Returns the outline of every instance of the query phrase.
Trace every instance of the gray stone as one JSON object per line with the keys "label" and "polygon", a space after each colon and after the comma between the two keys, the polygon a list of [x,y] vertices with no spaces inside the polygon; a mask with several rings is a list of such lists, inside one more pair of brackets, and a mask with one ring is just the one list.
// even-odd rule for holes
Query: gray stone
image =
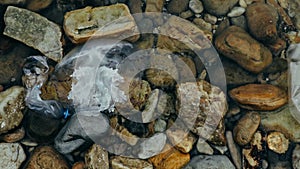
{"label": "gray stone", "polygon": [[59,62],[62,58],[62,41],[61,43],[62,35],[61,30],[59,26],[38,14],[25,9],[9,6],[5,12],[4,19],[6,26],[3,34],[25,43],[25,44],[38,50],[46,56],[53,60]]}
{"label": "gray stone", "polygon": [[99,169],[97,168],[105,169],[109,169],[109,163],[108,152],[101,147],[101,146],[94,144],[88,151],[85,155],[85,165],[87,169]]}
{"label": "gray stone", "polygon": [[246,11],[245,8],[241,7],[235,7],[226,15],[229,17],[237,17],[241,15]]}
{"label": "gray stone", "polygon": [[241,15],[242,16],[234,17],[230,18],[230,20],[232,24],[240,27],[244,29],[245,30],[247,30],[247,25],[245,16]]}
{"label": "gray stone", "polygon": [[209,155],[213,155],[214,151],[212,147],[204,140],[200,138],[199,138],[197,142],[196,147],[198,152],[201,153]]}
{"label": "gray stone", "polygon": [[298,144],[297,144],[293,151],[292,158],[292,164],[294,169],[300,168],[300,145]]}
{"label": "gray stone", "polygon": [[18,169],[22,163],[26,158],[26,156],[22,147],[19,143],[0,143],[0,168],[3,169]]}
{"label": "gray stone", "polygon": [[24,87],[14,86],[0,93],[0,134],[5,133],[10,130],[13,129],[18,126],[21,122],[23,118],[23,114],[22,111],[25,107],[24,100],[25,95],[25,91]]}
{"label": "gray stone", "polygon": [[203,5],[201,1],[199,0],[190,0],[189,3],[189,7],[193,12],[197,14],[202,13],[203,9]]}
{"label": "gray stone", "polygon": [[237,169],[242,169],[242,159],[240,149],[238,145],[236,144],[235,143],[233,139],[233,135],[231,131],[227,131],[226,134],[227,146],[228,144],[229,151],[232,158],[233,162],[235,165]]}
{"label": "gray stone", "polygon": [[216,155],[212,156],[206,155],[200,155],[193,157],[186,167],[184,168],[187,169],[225,169],[235,169],[234,165],[231,162],[227,156],[223,155]]}
{"label": "gray stone", "polygon": [[202,0],[203,4],[205,8],[210,14],[217,15],[217,16],[224,15],[228,12],[229,12],[232,7],[239,1],[237,0]]}
{"label": "gray stone", "polygon": [[179,14],[187,9],[189,4],[189,0],[172,0],[168,3],[167,7],[168,11],[173,14]]}
{"label": "gray stone", "polygon": [[161,133],[159,133],[152,136],[152,137],[145,140],[140,144],[140,152],[138,153],[138,157],[141,159],[146,159],[158,154],[162,151],[166,143],[167,138],[165,134]]}

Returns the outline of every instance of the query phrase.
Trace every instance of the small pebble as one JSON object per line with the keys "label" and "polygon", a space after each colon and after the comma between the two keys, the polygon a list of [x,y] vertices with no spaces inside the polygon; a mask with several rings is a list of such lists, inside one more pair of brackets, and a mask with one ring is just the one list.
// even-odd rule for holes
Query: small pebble
{"label": "small pebble", "polygon": [[204,140],[200,138],[199,138],[197,142],[196,147],[198,152],[201,153],[209,155],[213,155],[214,151],[212,147]]}
{"label": "small pebble", "polygon": [[72,169],[84,169],[85,167],[85,163],[81,161],[74,163],[72,167]]}
{"label": "small pebble", "polygon": [[161,119],[157,119],[155,123],[154,128],[155,132],[162,132],[166,130],[167,125],[166,121]]}
{"label": "small pebble", "polygon": [[180,15],[181,18],[186,19],[192,17],[194,15],[192,11],[190,10],[186,10],[188,11],[181,12]]}
{"label": "small pebble", "polygon": [[193,21],[193,22],[196,26],[202,30],[211,31],[212,29],[212,25],[201,18],[195,18]]}
{"label": "small pebble", "polygon": [[245,12],[245,8],[241,7],[235,7],[226,15],[229,17],[237,17],[241,15]]}
{"label": "small pebble", "polygon": [[245,0],[239,0],[239,5],[244,8],[248,7],[247,6],[247,2],[246,4]]}
{"label": "small pebble", "polygon": [[111,161],[111,165],[112,169],[136,169],[140,168],[145,169],[153,169],[153,168],[152,164],[144,160],[139,159],[135,158],[131,158],[119,156],[114,156],[116,157],[112,157]]}
{"label": "small pebble", "polygon": [[218,23],[217,22],[217,17],[209,14],[205,14],[204,16],[204,20],[209,23],[214,24]]}
{"label": "small pebble", "polygon": [[105,169],[109,169],[109,161],[108,152],[105,150],[99,145],[93,144],[85,155],[85,160],[86,168],[89,169],[99,169],[97,168]]}
{"label": "small pebble", "polygon": [[18,129],[12,133],[6,134],[2,136],[0,136],[0,140],[2,140],[8,143],[11,143],[19,141],[24,138],[25,134],[25,131],[23,127],[19,128],[21,129]]}
{"label": "small pebble", "polygon": [[232,158],[233,162],[238,169],[241,169],[242,167],[242,160],[239,146],[234,142],[233,135],[231,131],[227,131],[226,134],[227,146],[228,144],[229,151]]}
{"label": "small pebble", "polygon": [[199,0],[190,0],[189,3],[189,7],[194,13],[198,14],[202,12],[203,10],[203,5],[201,1]]}
{"label": "small pebble", "polygon": [[186,131],[180,129],[174,130],[170,130],[170,129],[166,131],[168,139],[175,147],[175,148],[179,150],[184,153],[189,153],[193,147],[194,142],[195,144],[196,139],[191,133],[187,133]]}
{"label": "small pebble", "polygon": [[156,155],[160,153],[163,149],[166,143],[167,138],[165,134],[161,133],[158,133],[152,136],[152,137],[145,140],[140,144],[140,151],[138,155],[139,158],[142,159],[146,159]]}
{"label": "small pebble", "polygon": [[289,145],[289,141],[282,133],[278,132],[274,132],[270,133],[267,137],[267,142],[269,149],[273,150],[275,152],[281,154],[285,153],[288,149]]}

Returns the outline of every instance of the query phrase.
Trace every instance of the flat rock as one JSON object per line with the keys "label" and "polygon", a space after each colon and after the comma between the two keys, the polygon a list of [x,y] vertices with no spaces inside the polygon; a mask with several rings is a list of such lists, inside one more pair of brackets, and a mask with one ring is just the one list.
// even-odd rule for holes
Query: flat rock
{"label": "flat rock", "polygon": [[105,169],[109,169],[109,163],[108,152],[105,150],[99,145],[93,144],[95,145],[92,145],[85,155],[85,167],[88,169],[94,169],[98,168]]}
{"label": "flat rock", "polygon": [[25,107],[24,99],[25,95],[25,91],[24,87],[14,86],[0,93],[0,134],[5,133],[10,130],[13,129],[18,126],[21,122],[23,118],[23,114],[22,111]]}
{"label": "flat rock", "polygon": [[235,26],[231,26],[226,29],[219,35],[216,37],[215,44],[216,47],[220,53],[236,62],[242,67],[247,70],[254,73],[259,73],[264,69],[271,64],[272,60],[272,55],[270,51],[265,47],[257,41],[250,36],[246,31],[239,27]]}
{"label": "flat rock", "polygon": [[147,169],[153,169],[153,168],[152,164],[147,161],[144,160],[131,158],[119,156],[114,156],[116,157],[112,157],[110,161],[111,161],[111,165],[112,169],[136,169],[140,168]]}
{"label": "flat rock", "polygon": [[52,147],[48,146],[43,146],[35,149],[32,155],[29,160],[29,162],[26,168],[27,169],[31,169],[50,168],[65,169],[69,169],[69,167],[67,163],[60,154],[55,151]]}
{"label": "flat rock", "polygon": [[162,151],[166,143],[167,138],[165,134],[161,133],[157,133],[150,138],[143,141],[140,145],[140,152],[138,153],[138,157],[141,159],[146,159],[158,154]]}
{"label": "flat rock", "polygon": [[202,0],[204,6],[206,10],[210,13],[214,15],[221,16],[219,15],[224,15],[229,12],[229,10],[239,1],[237,0],[213,0],[215,1],[209,0]]}
{"label": "flat rock", "polygon": [[0,167],[2,169],[19,169],[23,161],[25,161],[26,157],[25,153],[22,147],[19,143],[0,143],[0,162],[1,160]]}
{"label": "flat rock", "polygon": [[219,168],[226,169],[235,169],[235,167],[231,162],[227,156],[223,155],[212,155],[214,156],[206,155],[199,155],[194,157],[193,157],[186,167],[185,165],[184,169],[195,169],[193,168],[202,169],[221,169]]}
{"label": "flat rock", "polygon": [[[86,42],[89,38],[117,38],[122,40],[125,39],[132,41],[136,41],[139,37],[138,29],[134,19],[126,5],[119,3],[121,4],[109,5],[111,6],[96,7],[94,8],[89,6],[84,8],[71,11],[66,13],[64,17],[64,29],[66,33],[72,42],[77,44]],[[101,18],[103,19],[96,19]]]}
{"label": "flat rock", "polygon": [[42,16],[38,14],[25,9],[20,8],[11,6],[9,6],[6,11],[4,17],[5,24],[6,26],[3,34],[20,41],[29,46],[34,48],[38,50],[46,56],[53,60],[59,62],[62,58],[62,41],[61,43],[62,35],[61,30],[59,26]]}
{"label": "flat rock", "polygon": [[229,92],[230,97],[234,100],[242,107],[251,110],[274,110],[282,106],[287,103],[287,93],[283,90],[273,85],[267,84],[249,84],[247,85],[241,86],[230,91]]}

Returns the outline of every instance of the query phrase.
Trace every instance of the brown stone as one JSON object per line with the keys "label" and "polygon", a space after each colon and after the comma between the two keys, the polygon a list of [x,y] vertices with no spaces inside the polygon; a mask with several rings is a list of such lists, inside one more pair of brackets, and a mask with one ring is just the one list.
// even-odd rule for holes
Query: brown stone
{"label": "brown stone", "polygon": [[206,10],[210,13],[214,15],[219,15],[217,16],[224,15],[239,1],[237,0],[206,0],[202,0],[204,6]]}
{"label": "brown stone", "polygon": [[18,129],[15,131],[11,133],[6,134],[2,136],[0,136],[0,140],[2,140],[8,143],[11,143],[19,141],[24,138],[25,134],[25,131],[23,127],[19,128],[21,129]]}
{"label": "brown stone", "polygon": [[240,145],[245,145],[249,143],[253,137],[260,123],[260,117],[258,113],[256,112],[249,112],[239,120],[237,124],[234,128],[233,130],[234,140]]}
{"label": "brown stone", "polygon": [[286,23],[286,25],[292,28],[294,27],[294,25],[291,18],[289,16],[283,8],[278,4],[276,0],[266,0],[267,4],[269,4],[269,5],[274,7],[277,11],[279,15],[280,15],[282,20]]}
{"label": "brown stone", "polygon": [[[118,4],[107,6],[92,8],[94,7],[87,7],[80,9],[74,10],[66,13],[64,17],[64,29],[66,33],[72,42],[77,44],[85,42],[92,37],[95,38],[111,38],[126,39],[130,41],[135,41],[139,38],[138,29],[134,19],[126,5],[122,3]],[[96,18],[103,18],[100,20]]]}
{"label": "brown stone", "polygon": [[146,8],[145,12],[162,12],[163,7],[164,3],[164,0],[147,0],[146,3]]}
{"label": "brown stone", "polygon": [[85,163],[83,161],[79,161],[79,162],[74,163],[72,167],[72,169],[84,169],[85,167]]}
{"label": "brown stone", "polygon": [[139,168],[148,169],[153,169],[153,168],[152,164],[144,160],[131,158],[119,156],[116,156],[111,158],[111,165],[112,169],[141,169]]}
{"label": "brown stone", "polygon": [[286,41],[280,38],[276,38],[278,39],[272,44],[269,44],[267,47],[269,48],[273,55],[278,56],[279,56],[284,49],[286,49]]}
{"label": "brown stone", "polygon": [[54,1],[52,0],[27,0],[26,3],[26,8],[32,11],[38,11],[47,7]]}
{"label": "brown stone", "polygon": [[271,64],[272,60],[272,55],[270,51],[265,47],[250,36],[246,31],[239,27],[235,26],[230,26],[218,36],[216,37],[215,44],[216,47],[220,53],[236,62],[242,67],[247,70],[254,73],[259,73],[269,65]]}
{"label": "brown stone", "polygon": [[105,150],[99,145],[93,144],[95,145],[92,145],[85,155],[85,168],[88,169],[94,169],[98,168],[105,169],[109,169],[109,161],[108,152]]}
{"label": "brown stone", "polygon": [[189,1],[190,0],[172,0],[168,3],[167,7],[168,11],[169,12],[173,14],[179,14],[184,11],[188,9]]}
{"label": "brown stone", "polygon": [[273,132],[269,134],[268,133],[267,140],[268,148],[273,151],[277,153],[282,154],[286,152],[288,150],[289,146],[289,140],[284,136],[285,135],[279,132]]}
{"label": "brown stone", "polygon": [[256,3],[249,5],[246,10],[246,15],[248,26],[250,32],[256,39],[264,42],[269,44],[273,44],[276,40],[278,38],[277,31],[277,22],[279,18],[278,15],[277,10],[271,6],[267,4],[263,3]]}
{"label": "brown stone", "polygon": [[190,156],[191,155],[182,153],[169,145],[166,145],[163,151],[159,154],[149,159],[149,163],[150,161],[156,169],[179,169],[186,165],[190,160]]}
{"label": "brown stone", "polygon": [[175,148],[179,150],[184,153],[189,153],[193,147],[194,143],[195,143],[196,139],[192,134],[188,132],[188,133],[183,130],[179,129],[175,130],[168,129],[166,133],[169,141],[175,146]]}
{"label": "brown stone", "polygon": [[68,165],[61,155],[56,152],[52,147],[48,146],[44,146],[36,148],[32,155],[26,168],[27,169],[33,169],[48,168],[65,169],[69,169]]}
{"label": "brown stone", "polygon": [[129,8],[131,12],[131,13],[135,14],[133,13],[140,13],[144,12],[142,10],[143,3],[142,0],[129,0],[128,5]]}
{"label": "brown stone", "polygon": [[232,89],[229,93],[230,97],[234,100],[242,107],[246,109],[253,110],[274,110],[282,106],[287,103],[287,95],[285,91],[275,86],[268,84],[248,84],[248,85],[237,87],[239,88]]}

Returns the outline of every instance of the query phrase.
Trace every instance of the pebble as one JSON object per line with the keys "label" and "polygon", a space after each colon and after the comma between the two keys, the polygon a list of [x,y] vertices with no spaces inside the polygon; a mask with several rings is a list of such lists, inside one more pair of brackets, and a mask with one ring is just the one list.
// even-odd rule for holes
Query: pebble
{"label": "pebble", "polygon": [[184,169],[195,169],[193,168],[202,169],[215,169],[219,168],[226,169],[235,169],[235,167],[231,162],[227,156],[223,155],[212,155],[214,156],[206,155],[199,155],[194,157],[193,157],[186,167],[185,165]]}
{"label": "pebble", "polygon": [[109,161],[108,152],[105,150],[99,145],[93,144],[86,153],[85,156],[85,168],[90,169],[109,169]]}
{"label": "pebble", "polygon": [[142,113],[142,119],[143,123],[148,123],[156,119],[158,118],[156,117],[160,115],[158,114],[157,113],[156,108],[158,103],[159,97],[159,89],[155,89],[150,95],[147,102],[145,106],[145,108]]}
{"label": "pebble", "polygon": [[245,8],[241,7],[235,7],[226,15],[229,17],[236,17],[240,16],[246,11]]}
{"label": "pebble", "polygon": [[270,50],[274,56],[279,56],[284,49],[286,49],[287,45],[286,46],[286,41],[280,38],[276,38],[278,39],[272,44],[267,45],[267,46]]}
{"label": "pebble", "polygon": [[233,135],[231,131],[227,131],[226,134],[226,138],[229,151],[232,158],[233,162],[237,169],[242,169],[242,160],[241,156],[240,147],[236,144],[235,143],[233,137]]}
{"label": "pebble", "polygon": [[264,150],[263,143],[264,142],[266,138],[262,137],[262,135],[259,130],[254,134],[254,136],[250,143],[250,148],[245,148],[242,150],[243,158],[243,168],[250,165],[251,167],[256,168],[261,168],[261,154]]}
{"label": "pebble", "polygon": [[218,23],[217,22],[217,17],[209,14],[205,14],[204,16],[204,20],[209,23],[214,24]]}
{"label": "pebble", "polygon": [[273,85],[267,84],[249,84],[247,85],[241,86],[230,91],[229,92],[230,97],[235,101],[243,108],[251,110],[274,110],[281,107],[282,106],[287,103],[287,94],[285,91],[278,87]]}
{"label": "pebble", "polygon": [[5,133],[12,129],[13,129],[18,126],[21,122],[23,118],[23,114],[22,110],[25,108],[25,104],[24,100],[25,96],[25,89],[22,87],[18,86],[14,86],[0,93],[0,134]]}
{"label": "pebble", "polygon": [[163,7],[164,3],[165,0],[147,0],[146,3],[146,7],[145,12],[162,12]]}
{"label": "pebble", "polygon": [[191,10],[186,10],[188,11],[181,12],[179,16],[184,19],[187,19],[195,15],[194,14]]}
{"label": "pebble", "polygon": [[3,5],[20,5],[21,3],[21,5],[26,3],[26,0],[0,0],[0,4]]}
{"label": "pebble", "polygon": [[227,1],[221,0],[213,0],[215,1],[207,0],[202,0],[204,7],[210,14],[219,16],[226,15],[230,10],[238,1],[239,0],[225,0]]}
{"label": "pebble", "polygon": [[238,63],[242,67],[247,70],[254,73],[258,73],[260,72],[272,63],[272,55],[270,51],[265,47],[257,41],[250,36],[245,30],[239,27],[235,26],[230,26],[219,35],[216,37],[215,44],[216,49],[222,54],[227,57]]}
{"label": "pebble", "polygon": [[131,158],[119,156],[113,156],[110,161],[112,169],[136,169],[140,168],[147,169],[153,169],[153,168],[152,164],[144,160]]}
{"label": "pebble", "polygon": [[[62,39],[62,33],[60,27],[46,18],[38,14],[25,9],[20,8],[11,6],[9,6],[6,11],[4,17],[5,24],[6,26],[3,34],[20,41],[29,46],[34,48],[38,50],[46,56],[51,59],[57,62],[62,59],[63,52],[61,39]],[[18,22],[20,24],[14,24]]]}
{"label": "pebble", "polygon": [[138,80],[136,79],[131,82],[129,86],[129,98],[132,105],[136,110],[141,110],[145,105],[149,97],[150,94],[151,96],[151,89],[150,85],[147,81],[143,80]]}
{"label": "pebble", "polygon": [[188,9],[189,1],[190,0],[172,0],[167,4],[167,8],[168,12],[170,12],[172,14],[180,14],[182,12],[187,10]]}
{"label": "pebble", "polygon": [[210,33],[212,29],[212,25],[204,20],[205,19],[199,18],[195,18],[193,21],[193,22],[196,26],[202,30],[209,31]]}
{"label": "pebble", "polygon": [[2,140],[8,143],[18,142],[19,141],[23,139],[25,135],[25,131],[23,127],[20,127],[22,128],[18,129],[15,131],[11,133],[3,134],[5,135],[0,136],[0,140]]}
{"label": "pebble", "polygon": [[138,153],[138,157],[141,159],[146,159],[158,154],[162,151],[166,143],[167,138],[165,134],[161,133],[156,133],[158,134],[155,134],[150,138],[143,141],[140,145],[140,152]]}
{"label": "pebble", "polygon": [[42,146],[37,148],[36,148],[33,153],[29,160],[28,164],[26,167],[26,169],[31,169],[50,168],[65,169],[69,169],[69,167],[67,163],[60,154],[55,151],[52,147],[48,146]]}
{"label": "pebble", "polygon": [[288,150],[289,146],[289,141],[282,133],[278,132],[270,132],[272,133],[268,134],[267,139],[268,148],[273,151],[277,153],[282,154],[286,152]]}
{"label": "pebble", "polygon": [[193,146],[196,141],[196,139],[191,133],[187,133],[186,131],[179,129],[171,130],[173,129],[168,129],[166,133],[169,141],[171,144],[175,146],[175,148],[179,150],[184,153],[188,153],[192,150]]}
{"label": "pebble", "polygon": [[142,0],[129,0],[128,2],[128,6],[132,14],[138,13],[142,13],[143,12],[142,8],[143,4]]}
{"label": "pebble", "polygon": [[238,144],[243,146],[249,143],[252,139],[260,123],[260,117],[258,113],[256,112],[249,112],[239,120],[237,124],[234,128],[233,131],[234,139]]}
{"label": "pebble", "polygon": [[297,144],[294,149],[292,155],[292,164],[294,169],[300,168],[300,145],[298,144]]}
{"label": "pebble", "polygon": [[0,143],[0,162],[1,160],[0,167],[2,169],[19,169],[21,165],[26,158],[25,152],[24,151],[22,147],[19,143]]}
{"label": "pebble", "polygon": [[179,169],[186,165],[190,160],[190,155],[188,154],[182,153],[176,149],[167,144],[164,148],[164,150],[159,154],[149,159],[149,163],[150,161],[156,169]]}
{"label": "pebble", "polygon": [[189,3],[189,7],[194,13],[198,14],[203,12],[203,5],[201,1],[199,0],[190,0]]}
{"label": "pebble", "polygon": [[252,35],[258,40],[264,42],[268,44],[273,44],[276,40],[278,38],[277,31],[277,22],[279,18],[278,14],[276,9],[269,5],[264,3],[255,3],[250,5],[249,5],[246,10],[246,16],[249,30]]}
{"label": "pebble", "polygon": [[241,16],[230,18],[230,20],[232,24],[240,27],[244,29],[245,30],[249,29],[247,27],[246,19],[245,16],[241,15]]}
{"label": "pebble", "polygon": [[246,4],[245,0],[239,0],[239,5],[244,8],[248,7],[247,6],[247,2]]}
{"label": "pebble", "polygon": [[[133,42],[137,40],[139,37],[138,29],[134,19],[131,15],[128,7],[124,4],[119,3],[114,5],[97,7],[94,8],[89,6],[84,8],[71,11],[66,13],[64,17],[64,28],[65,32],[72,42],[76,44],[83,43],[92,37],[94,38],[109,37],[118,37],[118,39],[126,39]],[[113,21],[122,18],[126,18],[126,22],[119,21],[118,27]],[[96,18],[104,18],[103,22],[98,22]],[[93,15],[97,17],[89,17]],[[135,34],[135,36],[131,35]],[[129,38],[129,36],[133,36]]]}
{"label": "pebble", "polygon": [[226,146],[219,146],[213,145],[213,146],[219,153],[223,155],[228,151],[228,147]]}
{"label": "pebble", "polygon": [[39,11],[39,10],[47,8],[53,1],[54,0],[41,0],[43,1],[39,0],[27,0],[26,3],[26,8],[32,11]]}
{"label": "pebble", "polygon": [[200,138],[199,138],[197,142],[196,147],[198,152],[201,153],[209,155],[213,155],[214,151],[212,147],[204,140]]}
{"label": "pebble", "polygon": [[84,169],[85,167],[85,163],[83,161],[79,161],[79,162],[74,163],[72,167],[72,169]]}
{"label": "pebble", "polygon": [[167,125],[166,121],[161,119],[157,119],[155,122],[154,128],[155,132],[162,132],[166,130],[167,126]]}

